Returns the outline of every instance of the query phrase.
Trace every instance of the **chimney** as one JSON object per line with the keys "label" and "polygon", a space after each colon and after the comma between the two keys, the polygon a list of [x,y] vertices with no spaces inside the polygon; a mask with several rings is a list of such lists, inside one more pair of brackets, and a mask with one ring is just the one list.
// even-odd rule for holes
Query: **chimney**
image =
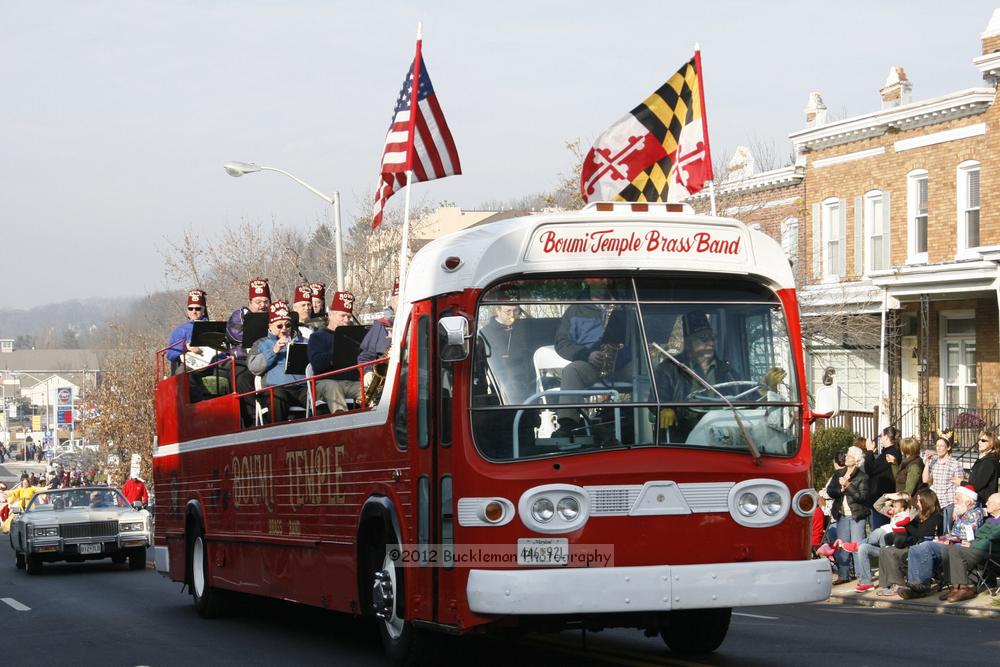
{"label": "chimney", "polygon": [[814,91],[809,94],[809,99],[805,110],[806,116],[807,128],[812,128],[819,127],[826,124],[827,116],[827,108],[822,99],[820,93]]}
{"label": "chimney", "polygon": [[982,46],[982,55],[986,55],[1000,51],[1000,7],[994,10],[986,30],[981,34]]}
{"label": "chimney", "polygon": [[912,84],[907,77],[905,71],[902,67],[891,67],[885,85],[880,91],[882,102],[882,108],[887,109],[908,104],[912,101]]}

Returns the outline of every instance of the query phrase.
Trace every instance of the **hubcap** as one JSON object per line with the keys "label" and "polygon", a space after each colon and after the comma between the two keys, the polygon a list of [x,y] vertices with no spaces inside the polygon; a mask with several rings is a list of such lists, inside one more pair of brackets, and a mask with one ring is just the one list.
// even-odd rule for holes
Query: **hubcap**
{"label": "hubcap", "polygon": [[396,576],[395,565],[388,552],[384,559],[382,569],[375,572],[373,580],[373,607],[376,615],[383,623],[386,631],[392,639],[398,639],[403,632],[404,622],[397,613],[396,596]]}
{"label": "hubcap", "polygon": [[203,597],[205,589],[204,546],[203,539],[199,536],[195,540],[192,551],[192,574],[194,593],[199,597]]}

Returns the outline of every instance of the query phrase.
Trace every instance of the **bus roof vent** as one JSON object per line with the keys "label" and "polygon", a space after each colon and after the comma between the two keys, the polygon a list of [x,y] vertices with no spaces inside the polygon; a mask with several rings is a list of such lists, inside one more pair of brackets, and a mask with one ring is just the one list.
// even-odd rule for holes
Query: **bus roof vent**
{"label": "bus roof vent", "polygon": [[593,202],[586,205],[582,210],[587,211],[629,213],[650,213],[654,214],[673,213],[694,214],[695,212],[691,205],[683,202]]}

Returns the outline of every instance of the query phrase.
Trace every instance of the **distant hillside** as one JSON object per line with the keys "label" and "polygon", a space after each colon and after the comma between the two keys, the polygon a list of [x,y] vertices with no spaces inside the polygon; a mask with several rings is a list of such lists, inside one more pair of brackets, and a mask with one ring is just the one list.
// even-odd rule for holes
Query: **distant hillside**
{"label": "distant hillside", "polygon": [[29,335],[37,348],[56,348],[67,347],[66,342],[75,338],[80,347],[86,348],[102,330],[106,322],[120,319],[135,308],[141,297],[112,299],[96,298],[41,305],[26,309],[0,308],[0,338],[16,338]]}

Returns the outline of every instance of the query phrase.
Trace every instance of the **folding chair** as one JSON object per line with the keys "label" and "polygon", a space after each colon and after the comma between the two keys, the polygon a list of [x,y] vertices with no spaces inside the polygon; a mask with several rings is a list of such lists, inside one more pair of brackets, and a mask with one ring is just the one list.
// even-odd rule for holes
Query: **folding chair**
{"label": "folding chair", "polygon": [[1000,591],[1000,553],[991,549],[987,553],[987,558],[983,563],[972,570],[969,574],[970,580],[976,587],[977,592],[987,591],[993,597],[997,596]]}

